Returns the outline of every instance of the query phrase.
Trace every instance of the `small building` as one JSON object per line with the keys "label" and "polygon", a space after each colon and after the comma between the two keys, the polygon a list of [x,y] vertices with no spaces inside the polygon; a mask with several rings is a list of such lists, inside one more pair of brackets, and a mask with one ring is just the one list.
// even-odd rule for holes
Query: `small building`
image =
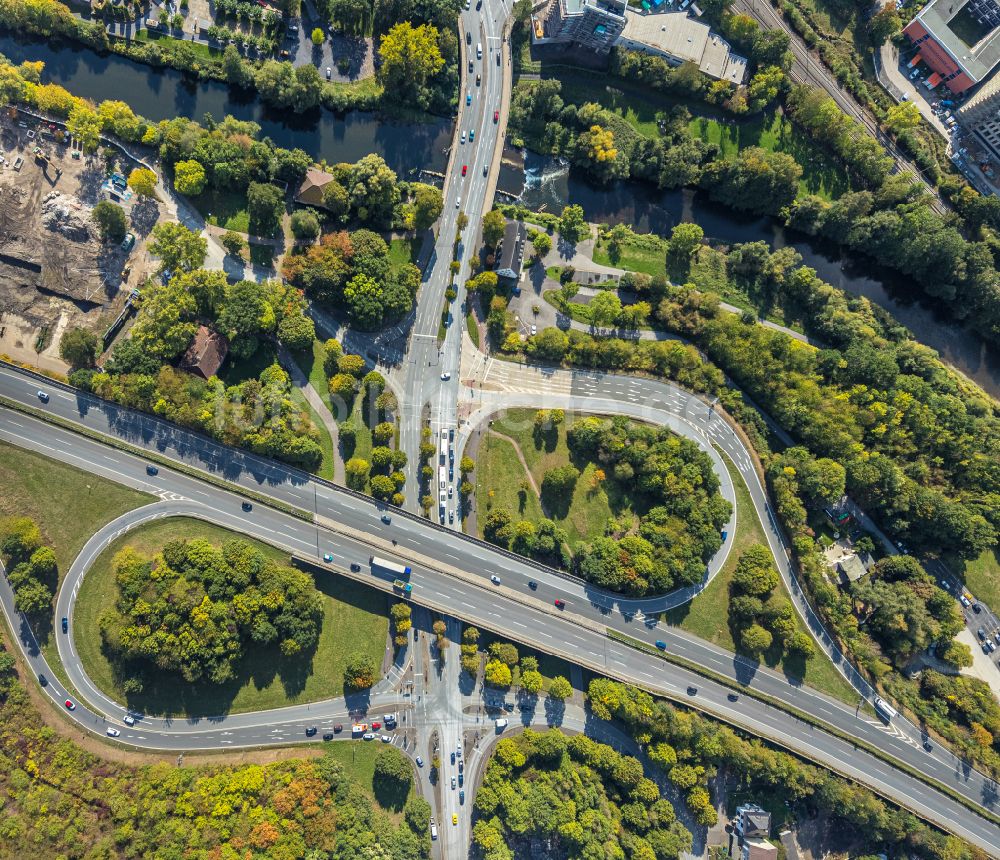
{"label": "small building", "polygon": [[336,179],[333,175],[317,168],[309,168],[295,196],[295,201],[302,204],[320,207],[324,206],[323,194],[324,188]]}
{"label": "small building", "polygon": [[753,838],[765,838],[770,835],[771,823],[770,813],[758,805],[752,803],[743,805],[737,808],[734,824],[734,830],[740,837]]}
{"label": "small building", "polygon": [[777,847],[768,841],[771,827],[771,814],[756,804],[746,804],[737,808],[736,817],[733,823],[733,834],[736,838],[739,848],[738,852],[732,852],[732,843],[730,843],[730,853],[744,860],[776,860],[778,853]]}
{"label": "small building", "polygon": [[178,364],[179,368],[207,380],[218,373],[228,354],[228,342],[225,336],[206,326],[200,325],[191,343]]}
{"label": "small building", "polygon": [[505,230],[503,237],[495,255],[495,272],[499,278],[516,282],[520,279],[526,236],[526,231],[522,221],[508,221]]}
{"label": "small building", "polygon": [[626,24],[617,44],[619,48],[663,57],[672,67],[693,62],[706,76],[740,85],[744,82],[747,72],[747,59],[732,52],[730,45],[706,24],[691,17],[685,11],[644,14],[629,9],[626,15]]}
{"label": "small building", "polygon": [[846,585],[858,581],[868,573],[873,563],[871,556],[866,552],[851,553],[838,560],[836,566],[837,571],[840,576],[842,584]]}

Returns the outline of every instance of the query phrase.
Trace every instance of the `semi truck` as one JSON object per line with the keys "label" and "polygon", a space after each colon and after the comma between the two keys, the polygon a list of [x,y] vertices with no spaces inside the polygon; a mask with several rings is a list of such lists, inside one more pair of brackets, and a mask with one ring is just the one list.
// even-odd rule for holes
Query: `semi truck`
{"label": "semi truck", "polygon": [[405,565],[372,555],[370,558],[370,563],[371,567],[381,569],[389,572],[395,574],[400,577],[408,577],[411,572],[411,568]]}

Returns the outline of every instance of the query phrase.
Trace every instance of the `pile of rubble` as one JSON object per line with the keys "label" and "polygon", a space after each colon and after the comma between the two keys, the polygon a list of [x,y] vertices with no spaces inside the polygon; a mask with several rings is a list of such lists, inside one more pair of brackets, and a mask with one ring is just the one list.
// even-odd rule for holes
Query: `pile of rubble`
{"label": "pile of rubble", "polygon": [[59,233],[72,241],[85,242],[89,240],[90,234],[88,223],[89,215],[85,217],[81,213],[81,204],[66,197],[53,190],[42,198],[41,205],[41,219],[44,226],[48,229]]}

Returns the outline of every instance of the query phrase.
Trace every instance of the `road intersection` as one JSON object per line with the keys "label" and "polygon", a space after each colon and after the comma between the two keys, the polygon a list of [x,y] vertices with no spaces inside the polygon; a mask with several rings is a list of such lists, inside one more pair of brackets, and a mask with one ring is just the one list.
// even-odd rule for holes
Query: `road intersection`
{"label": "road intersection", "polygon": [[[333,551],[337,568],[346,568],[348,560],[366,560],[371,549],[391,552],[390,533],[399,542],[396,551],[412,562],[415,598],[445,613],[549,652],[560,653],[596,670],[676,698],[684,698],[687,685],[700,688],[691,704],[784,744],[879,789],[929,818],[995,851],[999,841],[995,826],[930,788],[855,747],[744,695],[737,706],[727,701],[730,690],[606,638],[605,626],[646,641],[664,637],[673,653],[792,706],[920,770],[988,808],[996,808],[995,786],[942,749],[927,753],[904,731],[890,731],[847,706],[700,641],[639,621],[628,601],[598,593],[582,584],[423,521],[396,513],[387,528],[381,529],[376,503],[330,487],[283,466],[246,455],[228,456],[222,446],[145,415],[137,415],[50,384],[50,410],[202,469],[216,471],[223,465],[226,480],[320,511],[323,521],[337,525],[337,533],[260,505],[249,516],[239,514],[241,497],[164,467],[151,488],[142,460],[65,430],[4,410],[0,438],[64,460],[110,478],[154,491],[166,506],[201,506],[207,519],[225,524],[231,517],[239,530],[317,560],[321,551]],[[8,368],[0,369],[0,392],[29,404],[35,398],[36,381]],[[218,731],[244,732],[225,737],[232,742],[256,744],[267,740],[236,726],[239,714],[219,720]],[[569,604],[564,618],[545,601],[562,594]],[[541,583],[537,600],[530,597],[525,584],[529,577]],[[289,713],[281,723],[302,726],[306,715]],[[185,740],[189,748],[203,748],[204,734]],[[487,576],[498,570],[504,587],[490,586]],[[706,415],[707,407],[701,402],[688,416]],[[660,405],[683,411],[683,403],[674,400]],[[175,719],[168,734],[180,734]]]}

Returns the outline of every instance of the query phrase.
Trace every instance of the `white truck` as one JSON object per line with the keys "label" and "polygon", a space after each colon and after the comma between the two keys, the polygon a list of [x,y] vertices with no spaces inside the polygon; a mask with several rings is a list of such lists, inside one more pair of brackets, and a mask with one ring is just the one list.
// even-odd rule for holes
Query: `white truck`
{"label": "white truck", "polygon": [[370,557],[370,565],[374,568],[380,568],[401,577],[408,577],[412,569],[408,566],[382,558],[374,555]]}
{"label": "white truck", "polygon": [[481,59],[482,57],[482,46],[481,42],[477,42],[477,59]]}
{"label": "white truck", "polygon": [[876,712],[888,723],[899,713],[887,702],[879,696],[874,696],[874,705]]}
{"label": "white truck", "polygon": [[495,726],[496,730],[501,731],[505,729],[508,724],[508,720],[505,718],[499,718],[495,720]]}

